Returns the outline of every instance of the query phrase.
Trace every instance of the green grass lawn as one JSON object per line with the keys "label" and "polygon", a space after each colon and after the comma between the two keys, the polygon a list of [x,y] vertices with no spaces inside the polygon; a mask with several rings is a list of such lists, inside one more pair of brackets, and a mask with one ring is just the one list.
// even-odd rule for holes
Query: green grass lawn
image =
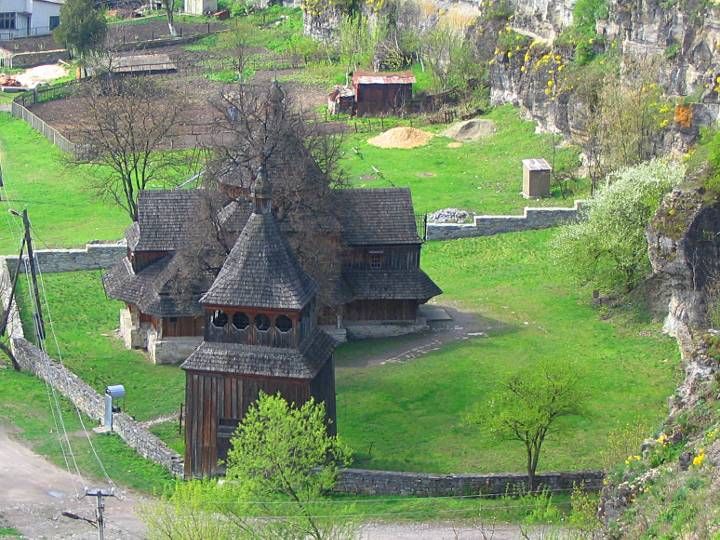
{"label": "green grass lawn", "polygon": [[[493,135],[480,141],[464,143],[461,148],[448,148],[451,139],[444,137],[434,137],[427,146],[411,149],[384,149],[370,145],[367,140],[381,132],[379,120],[372,120],[373,133],[354,133],[346,138],[344,156],[341,163],[353,186],[374,188],[393,186],[411,187],[416,212],[431,212],[442,208],[456,207],[484,214],[520,213],[525,206],[571,206],[574,198],[586,196],[589,188],[585,182],[578,183],[574,194],[566,198],[561,197],[558,187],[553,186],[552,197],[536,201],[527,201],[522,196],[522,159],[542,157],[552,161],[553,145],[557,142],[552,136],[535,134],[535,123],[520,119],[518,110],[509,105],[496,108],[484,117],[495,122],[497,132]],[[567,148],[557,151],[556,165],[566,166],[578,158],[575,150]],[[448,126],[420,127],[439,133]],[[376,174],[372,167],[379,169],[382,177]],[[393,126],[390,122],[385,128]]]}
{"label": "green grass lawn", "polygon": [[[117,240],[129,222],[128,216],[113,203],[98,200],[91,188],[91,171],[83,167],[70,167],[63,162],[63,154],[48,141],[22,121],[13,118],[8,114],[0,113],[0,161],[2,165],[4,185],[10,201],[0,202],[0,212],[6,215],[8,209],[28,209],[33,226],[40,241],[36,248],[80,246],[91,240]],[[4,217],[0,222],[0,254],[15,252],[19,247],[18,240]]]}
{"label": "green grass lawn", "polygon": [[[122,409],[139,420],[145,420],[177,411],[184,398],[184,374],[179,368],[172,366],[154,365],[139,351],[125,349],[121,341],[113,335],[119,324],[118,316],[122,303],[105,299],[99,271],[44,275],[50,309],[65,365],[102,394],[106,386],[112,384],[124,384],[127,392]],[[26,337],[32,338],[31,318],[27,310],[28,302],[20,302]],[[57,352],[48,326],[47,348],[50,355],[57,358]],[[20,279],[21,294],[27,295],[27,282]]]}
{"label": "green grass lawn", "polygon": [[[563,420],[564,435],[549,437],[540,468],[545,470],[597,468],[607,433],[622,424],[640,421],[651,427],[660,422],[666,412],[666,400],[674,388],[678,356],[674,341],[659,334],[659,326],[622,311],[606,322],[586,301],[552,259],[550,243],[555,231],[550,230],[427,244],[423,256],[423,266],[446,292],[439,300],[479,314],[493,322],[488,337],[459,342],[408,363],[362,368],[352,367],[355,359],[382,351],[389,341],[359,342],[340,347],[337,354],[338,430],[356,452],[356,465],[371,468],[435,472],[490,471],[520,471],[523,467],[523,452],[519,444],[495,441],[479,426],[466,425],[465,418],[475,405],[489,399],[499,380],[523,366],[547,358],[575,361],[587,395],[586,415]],[[100,391],[108,383],[123,383],[127,389],[126,410],[141,420],[174,412],[183,400],[184,373],[177,367],[152,365],[138,352],[125,350],[113,334],[120,303],[105,300],[98,272],[45,275],[51,306],[66,364]],[[176,449],[182,450],[182,438],[177,436],[174,421],[156,426],[152,430]]]}
{"label": "green grass lawn", "polygon": [[605,322],[568,280],[562,268],[553,261],[550,244],[554,229],[484,238],[428,243],[423,254],[423,267],[446,292],[438,301],[451,303],[496,321],[488,337],[471,338],[411,362],[366,368],[349,367],[354,359],[365,354],[363,343],[341,347],[337,354],[338,430],[357,453],[359,467],[435,472],[482,471],[522,471],[525,458],[520,444],[496,442],[481,426],[469,426],[464,418],[477,405],[489,400],[498,382],[521,367],[546,358],[575,362],[587,397],[585,416],[562,419],[563,434],[549,436],[539,467],[543,470],[596,468],[609,431],[624,424],[640,422],[651,427],[659,424],[666,413],[666,400],[673,390],[678,373],[678,353],[674,340],[659,335],[659,325],[641,320],[628,309]]}

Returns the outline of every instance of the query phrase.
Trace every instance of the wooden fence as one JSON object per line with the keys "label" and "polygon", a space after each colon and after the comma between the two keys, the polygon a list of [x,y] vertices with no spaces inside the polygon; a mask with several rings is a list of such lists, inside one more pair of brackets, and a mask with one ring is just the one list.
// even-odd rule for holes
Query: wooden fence
{"label": "wooden fence", "polygon": [[12,116],[23,120],[31,126],[32,128],[40,133],[54,145],[63,151],[73,156],[78,155],[78,146],[64,136],[57,130],[49,125],[44,121],[25,107],[23,103],[25,96],[22,96],[11,103],[11,112]]}

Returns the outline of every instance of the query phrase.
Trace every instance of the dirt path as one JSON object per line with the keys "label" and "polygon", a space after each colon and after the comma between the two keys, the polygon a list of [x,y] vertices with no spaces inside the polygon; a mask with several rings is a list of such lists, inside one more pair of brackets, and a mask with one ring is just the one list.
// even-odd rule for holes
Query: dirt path
{"label": "dirt path", "polygon": [[[492,526],[487,524],[474,526],[469,525],[446,523],[426,523],[424,524],[367,524],[362,527],[360,533],[360,540],[515,540],[523,538],[522,531],[519,526],[505,524]],[[571,534],[555,527],[532,526],[525,531],[530,539],[534,540],[571,538]]]}
{"label": "dirt path", "polygon": [[[77,498],[77,494],[82,488],[78,478],[50,463],[13,439],[5,426],[0,425],[0,517],[29,538],[36,539],[53,538],[93,539],[97,537],[96,529],[85,521],[66,518],[60,514],[67,511],[88,519],[94,519],[94,500]],[[135,513],[137,503],[142,501],[137,495],[123,492],[120,498],[106,499],[106,539],[144,538],[145,528]]]}

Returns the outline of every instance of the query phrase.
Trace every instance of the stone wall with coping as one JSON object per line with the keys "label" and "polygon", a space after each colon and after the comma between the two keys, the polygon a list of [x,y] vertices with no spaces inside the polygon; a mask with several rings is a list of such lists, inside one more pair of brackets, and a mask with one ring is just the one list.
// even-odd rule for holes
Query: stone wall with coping
{"label": "stone wall with coping", "polygon": [[[340,493],[363,495],[389,495],[430,497],[480,495],[492,497],[521,491],[527,487],[528,475],[508,473],[488,474],[436,474],[365,470],[361,469],[345,469],[340,472],[334,490]],[[571,492],[574,485],[583,485],[585,489],[592,491],[601,491],[604,475],[601,471],[581,471],[579,472],[555,472],[539,474],[536,478],[539,486],[547,489],[552,492]]]}
{"label": "stone wall with coping", "polygon": [[537,208],[525,207],[523,215],[487,215],[475,216],[473,223],[467,224],[445,223],[427,223],[426,235],[428,240],[445,240],[472,237],[487,236],[504,233],[548,228],[560,225],[564,223],[576,221],[580,218],[583,207],[584,201],[576,200],[573,207],[565,208]]}
{"label": "stone wall with coping", "polygon": [[[125,240],[113,243],[88,243],[85,248],[71,249],[45,249],[35,250],[35,256],[41,271],[45,273],[54,273],[80,271],[110,268],[127,254],[127,249]],[[18,256],[5,256],[9,265],[14,269]],[[24,265],[21,265],[21,272],[25,271]]]}

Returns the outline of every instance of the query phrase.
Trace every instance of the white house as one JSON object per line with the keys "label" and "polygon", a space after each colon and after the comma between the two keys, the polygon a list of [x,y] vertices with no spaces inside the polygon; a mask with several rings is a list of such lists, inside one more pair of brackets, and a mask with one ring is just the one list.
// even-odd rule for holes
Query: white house
{"label": "white house", "polygon": [[60,10],[65,0],[0,0],[0,41],[14,38],[49,34],[60,22]]}

